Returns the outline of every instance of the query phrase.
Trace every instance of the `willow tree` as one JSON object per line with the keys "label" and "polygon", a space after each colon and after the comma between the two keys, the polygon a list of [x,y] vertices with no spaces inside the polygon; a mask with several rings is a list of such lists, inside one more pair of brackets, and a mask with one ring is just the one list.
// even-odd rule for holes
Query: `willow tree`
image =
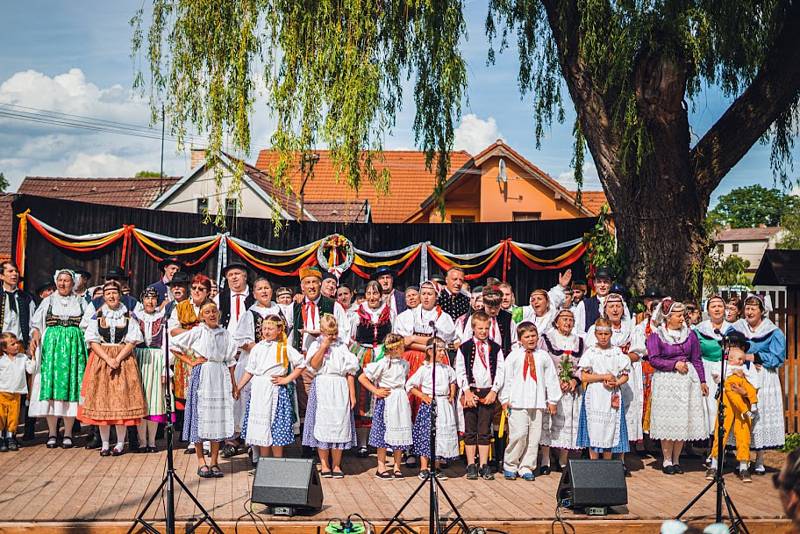
{"label": "willow tree", "polygon": [[[627,261],[629,282],[639,289],[653,282],[676,294],[685,294],[693,267],[701,263],[708,246],[703,224],[711,193],[729,171],[757,141],[772,142],[772,162],[777,179],[785,182],[797,124],[800,93],[800,0],[626,0],[490,0],[485,30],[499,52],[513,38],[520,54],[519,84],[522,92],[532,94],[536,145],[553,120],[563,120],[565,104],[576,110],[574,167],[579,183],[586,146],[592,156],[613,212]],[[220,149],[224,138],[240,151],[250,149],[250,123],[255,91],[262,90],[277,124],[271,143],[284,154],[273,173],[276,181],[284,184],[288,165],[314,160],[301,157],[323,143],[329,147],[342,179],[355,189],[366,179],[386,186],[387,177],[375,172],[374,163],[401,107],[403,88],[411,85],[415,107],[414,133],[437,173],[437,194],[447,176],[449,152],[466,87],[465,65],[460,49],[466,36],[462,2],[442,0],[229,0],[154,0],[146,34],[141,12],[135,19],[134,49],[146,48],[154,103],[164,101],[178,134],[187,123],[209,133],[212,153]],[[733,103],[701,138],[689,125],[689,112],[708,86],[718,87]]]}

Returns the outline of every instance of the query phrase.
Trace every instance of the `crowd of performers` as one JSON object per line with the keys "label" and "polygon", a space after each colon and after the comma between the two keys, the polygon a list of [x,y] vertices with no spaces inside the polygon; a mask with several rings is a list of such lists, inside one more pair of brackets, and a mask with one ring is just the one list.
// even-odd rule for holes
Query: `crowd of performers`
{"label": "crowd of performers", "polygon": [[[154,452],[161,425],[173,414],[188,454],[196,454],[200,478],[222,477],[219,460],[249,451],[253,458],[284,455],[284,447],[301,442],[305,456],[317,454],[322,478],[343,478],[343,451],[353,448],[360,458],[377,451],[376,478],[400,478],[417,465],[420,478],[430,477],[432,461],[440,465],[464,455],[467,479],[533,479],[564,468],[570,455],[623,459],[629,451],[655,454],[659,442],[663,474],[680,475],[683,446],[690,442],[706,455],[710,477],[716,465],[717,385],[720,379],[724,335],[730,352],[724,391],[726,443],[735,445],[739,477],[749,482],[751,473],[764,474],[764,451],[784,444],[784,421],[779,371],[785,359],[785,336],[768,317],[763,297],[751,294],[741,302],[711,295],[701,310],[650,290],[631,303],[606,269],[595,272],[593,295],[566,270],[553,288],[533,290],[526,305],[517,307],[511,285],[490,278],[482,287],[467,288],[462,270],[453,267],[443,277],[399,291],[393,270],[380,267],[363,289],[354,290],[316,267],[300,268],[299,290],[276,286],[266,277],[251,279],[246,265],[232,262],[222,270],[223,289],[203,274],[186,274],[177,258],[161,262],[162,278],[134,297],[125,273],[112,268],[99,286],[91,287],[91,273],[63,268],[34,295],[19,289],[19,272],[13,262],[2,263],[0,390],[1,452],[18,450],[17,425],[20,414],[25,418],[23,440],[32,439],[37,418],[47,422],[47,448],[73,448],[76,430],[87,434],[86,448],[99,448],[101,456]],[[431,458],[430,428],[432,403],[437,406],[435,458]],[[175,404],[167,411],[167,387]],[[631,315],[633,304],[645,311]]]}

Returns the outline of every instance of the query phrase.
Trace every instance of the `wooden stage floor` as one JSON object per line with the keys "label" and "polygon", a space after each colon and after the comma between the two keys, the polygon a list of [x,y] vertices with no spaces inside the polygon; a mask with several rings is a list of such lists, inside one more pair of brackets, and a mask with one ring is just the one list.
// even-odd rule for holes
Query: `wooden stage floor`
{"label": "wooden stage floor", "polygon": [[[165,452],[101,458],[97,451],[48,449],[39,444],[0,455],[1,490],[0,495],[0,532],[101,532],[124,531],[162,479],[165,463]],[[511,532],[548,532],[554,513],[558,472],[530,483],[521,480],[467,481],[463,476],[463,463],[446,470],[452,478],[443,484],[471,526],[489,526]],[[346,458],[344,480],[323,479],[324,509],[313,515],[290,518],[263,515],[264,506],[255,504],[254,509],[274,532],[321,532],[328,520],[356,512],[377,524],[385,523],[420,481],[413,475],[403,480],[385,481],[374,479],[374,459]],[[600,520],[566,512],[566,517],[582,532],[657,532],[660,521],[674,516],[705,484],[702,467],[697,459],[685,461],[686,475],[668,477],[655,468],[656,460],[632,457],[628,464],[634,469],[628,481],[629,506]],[[225,478],[200,480],[196,474],[196,460],[179,449],[175,457],[177,472],[226,531],[234,532],[237,518],[244,514],[253,478],[248,476],[249,462],[245,454],[221,462]],[[783,532],[788,530],[777,492],[773,489],[769,473],[745,485],[733,476],[728,476],[728,488],[739,510],[748,522],[751,531]],[[710,524],[714,505],[713,493],[708,493],[689,514],[701,524]],[[177,494],[177,517],[184,524],[198,511],[186,495]],[[427,515],[427,500],[424,496],[410,506],[405,518],[422,522]],[[256,532],[252,519],[245,517],[239,522],[238,532]],[[154,505],[148,519],[163,520],[163,507]],[[776,453],[769,457],[772,469],[778,467],[782,456]]]}

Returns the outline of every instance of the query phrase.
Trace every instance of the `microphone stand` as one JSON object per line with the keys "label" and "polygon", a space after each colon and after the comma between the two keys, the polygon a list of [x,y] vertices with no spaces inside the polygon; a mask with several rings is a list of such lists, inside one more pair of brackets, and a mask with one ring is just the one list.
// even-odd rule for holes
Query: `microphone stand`
{"label": "microphone stand", "polygon": [[723,401],[725,392],[726,364],[728,357],[729,348],[727,336],[723,335],[718,329],[714,332],[721,337],[721,343],[723,350],[723,355],[721,360],[720,381],[715,397],[717,401],[717,430],[716,434],[717,446],[717,467],[714,477],[684,508],[675,518],[679,520],[697,503],[699,499],[713,487],[715,487],[716,496],[715,523],[723,523],[723,513],[722,506],[724,501],[726,506],[728,518],[731,523],[730,532],[734,534],[742,533],[750,534],[731,497],[726,488],[724,476],[725,443],[723,443],[725,430],[724,425],[724,418],[725,405]]}
{"label": "microphone stand", "polygon": [[[437,413],[436,378],[437,349],[434,343],[431,368],[432,386],[432,397],[430,407],[430,431],[429,436],[430,444],[429,475],[427,480],[423,480],[394,515],[380,533],[384,534],[395,531],[390,528],[396,523],[408,532],[417,532],[414,528],[401,518],[401,514],[427,484],[429,492],[429,504],[428,533],[433,534],[445,534],[458,524],[463,534],[471,531],[452,500],[445,490],[437,476],[439,471],[436,460]],[[438,495],[440,491],[456,516],[452,520],[444,525],[439,513]],[[436,339],[437,331],[435,320],[430,320],[429,325],[433,330],[432,339]]]}

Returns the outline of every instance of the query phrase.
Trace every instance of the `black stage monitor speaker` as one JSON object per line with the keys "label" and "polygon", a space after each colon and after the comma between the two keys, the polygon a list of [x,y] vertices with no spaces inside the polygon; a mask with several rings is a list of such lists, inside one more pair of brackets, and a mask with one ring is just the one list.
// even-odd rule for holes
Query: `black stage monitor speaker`
{"label": "black stage monitor speaker", "polygon": [[276,510],[274,513],[293,514],[295,510],[313,510],[318,511],[322,509],[323,493],[318,472],[315,468],[311,459],[293,458],[260,458],[252,488],[252,502],[265,504]]}
{"label": "black stage monitor speaker", "polygon": [[557,500],[562,506],[570,508],[582,508],[618,506],[627,504],[627,491],[623,463],[618,460],[591,460],[571,459],[563,473],[558,487]]}

